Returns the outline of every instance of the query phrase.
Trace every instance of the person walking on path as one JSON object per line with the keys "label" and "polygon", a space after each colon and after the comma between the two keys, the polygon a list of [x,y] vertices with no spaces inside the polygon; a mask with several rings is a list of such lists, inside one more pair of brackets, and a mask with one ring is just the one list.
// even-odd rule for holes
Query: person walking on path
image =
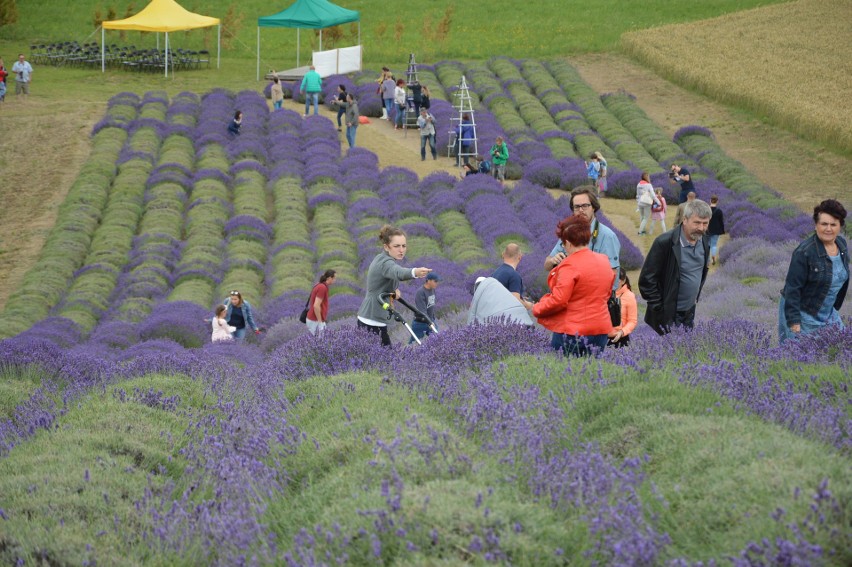
{"label": "person walking on path", "polygon": [[661,225],[661,232],[667,232],[666,224],[667,204],[663,195],[663,191],[661,187],[654,188],[657,200],[657,204],[651,206],[651,222],[647,233],[651,236],[654,232],[655,223],[659,221]]}
{"label": "person walking on path", "polygon": [[391,120],[396,84],[392,76],[389,72],[386,72],[381,87],[381,91],[384,107],[382,119],[390,121]]}
{"label": "person walking on path", "polygon": [[608,188],[607,180],[608,174],[608,164],[606,160],[600,151],[596,151],[595,155],[598,159],[600,166],[600,174],[598,179],[598,183],[599,195],[604,196]]}
{"label": "person walking on path", "polygon": [[420,115],[417,120],[418,127],[420,130],[420,138],[421,142],[420,147],[421,161],[425,161],[426,157],[426,152],[425,147],[428,140],[433,160],[437,160],[436,138],[435,119],[433,115],[425,108],[420,108]]}
{"label": "person walking on path", "polygon": [[346,137],[350,148],[355,147],[355,140],[360,118],[360,114],[358,105],[353,94],[351,92],[347,94],[347,100],[345,109],[346,121]]}
{"label": "person walking on path", "polygon": [[646,226],[651,214],[652,205],[659,205],[654,189],[650,182],[650,176],[648,172],[642,172],[640,181],[637,185],[636,192],[637,208],[640,214],[640,223],[638,233],[640,235],[646,235]]}
{"label": "person walking on path", "polygon": [[8,74],[2,57],[0,57],[0,102],[4,102],[7,89],[7,82],[6,82]]}
{"label": "person walking on path", "polygon": [[[435,310],[436,302],[436,297],[435,290],[441,280],[440,276],[433,272],[426,275],[425,282],[415,294],[415,306],[420,312],[425,313],[429,320],[434,324],[436,320]],[[411,325],[414,335],[421,340],[425,337],[432,334],[432,330],[428,321],[416,315]],[[409,341],[409,345],[414,342],[413,336]]]}
{"label": "person walking on path", "polygon": [[367,271],[365,296],[357,313],[357,326],[379,336],[383,346],[390,346],[391,342],[387,327],[390,316],[389,312],[383,308],[384,296],[400,297],[399,286],[400,281],[426,277],[432,270],[425,267],[405,268],[397,264],[404,259],[407,249],[407,242],[405,232],[398,228],[385,224],[380,230],[379,237],[383,250],[374,257]]}
{"label": "person walking on path", "polygon": [[406,82],[402,79],[398,79],[394,91],[394,101],[396,109],[395,122],[395,129],[403,129],[406,110]]}
{"label": "person walking on path", "polygon": [[282,109],[284,97],[283,93],[283,89],[277,76],[273,77],[273,83],[270,90],[271,98],[273,105],[273,110],[278,110]]}
{"label": "person walking on path", "polygon": [[596,154],[591,154],[588,161],[583,161],[586,167],[589,184],[595,187],[596,191],[598,191],[598,180],[600,176],[601,165]]}
{"label": "person walking on path", "polygon": [[313,103],[314,115],[318,115],[319,96],[322,90],[322,78],[312,64],[309,71],[304,76],[300,88],[300,92],[305,94],[305,116],[308,116],[311,102]]}
{"label": "person walking on path", "polygon": [[505,180],[505,169],[509,156],[508,148],[502,136],[497,136],[495,140],[495,144],[490,148],[489,153],[492,163],[491,169],[493,177],[497,179],[501,182]]}
{"label": "person walking on path", "polygon": [[705,236],[712,214],[711,207],[705,202],[698,199],[685,203],[683,223],[655,239],[642,267],[639,279],[639,288],[641,295],[648,303],[644,321],[660,335],[668,333],[673,327],[680,326],[690,329],[694,326],[696,306],[708,273],[709,257],[709,239]]}
{"label": "person walking on path", "polygon": [[779,343],[832,326],[843,329],[844,325],[839,313],[849,287],[850,272],[847,240],[842,235],[847,211],[839,201],[829,199],[821,202],[814,210],[815,233],[804,240],[793,252],[779,303]]}
{"label": "person walking on path", "polygon": [[336,276],[336,270],[330,269],[324,272],[319,281],[313,288],[310,295],[308,303],[309,307],[306,319],[306,323],[308,330],[312,335],[317,336],[321,335],[326,328],[329,308],[329,286],[334,283]]}
{"label": "person walking on path", "polygon": [[24,54],[19,54],[18,60],[12,67],[12,71],[15,75],[16,79],[16,96],[23,94],[25,98],[29,95],[33,69],[29,62],[26,59]]}
{"label": "person walking on path", "polygon": [[342,118],[346,112],[347,94],[346,86],[343,84],[339,84],[338,87],[337,98],[333,102],[333,104],[337,105],[337,120],[338,132],[342,131]]}
{"label": "person walking on path", "polygon": [[711,264],[715,265],[718,253],[718,243],[720,236],[726,233],[724,225],[724,216],[723,212],[718,206],[718,196],[712,194],[710,201],[710,206],[713,212],[711,218],[708,228],[708,233],[710,241],[710,246]]}

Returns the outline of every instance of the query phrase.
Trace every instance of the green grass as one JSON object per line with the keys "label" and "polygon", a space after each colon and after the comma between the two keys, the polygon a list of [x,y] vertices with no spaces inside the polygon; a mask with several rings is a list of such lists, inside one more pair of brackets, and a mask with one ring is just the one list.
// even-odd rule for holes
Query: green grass
{"label": "green grass", "polygon": [[[31,563],[40,560],[46,564],[71,565],[94,559],[100,564],[125,565],[148,563],[153,559],[147,546],[142,544],[141,531],[147,527],[135,509],[135,502],[141,500],[146,489],[160,490],[170,481],[180,485],[180,477],[186,464],[178,453],[187,440],[184,434],[193,411],[203,408],[204,388],[203,383],[180,377],[151,375],[146,377],[113,385],[72,405],[67,414],[59,419],[57,428],[41,431],[0,461],[0,501],[9,521],[0,523],[0,564],[14,564],[17,556]],[[177,413],[148,407],[136,402],[120,402],[113,396],[113,390],[122,389],[131,394],[135,388],[161,390],[168,396],[179,395],[181,402]],[[7,409],[5,399],[0,414]],[[153,563],[165,560],[161,555]]]}
{"label": "green grass", "polygon": [[[389,63],[400,69],[404,68],[409,52],[414,52],[419,63],[431,63],[443,59],[485,59],[495,55],[529,58],[561,56],[576,53],[618,50],[621,33],[667,24],[699,20],[754,7],[777,3],[782,0],[706,0],[698,3],[685,0],[644,0],[640,6],[621,0],[605,0],[592,4],[578,0],[531,0],[520,10],[516,1],[495,0],[485,4],[475,2],[432,1],[425,4],[398,0],[380,2],[364,0],[343,0],[339,5],[361,12],[361,35],[367,66],[373,68]],[[99,9],[105,17],[109,6],[114,8],[118,19],[122,19],[130,3],[137,13],[147,2],[77,0],[73,3],[53,1],[19,2],[19,23],[0,28],[0,50],[10,65],[17,50],[27,51],[31,42],[75,40],[81,42],[100,41],[100,32],[95,33],[93,22],[95,11]],[[230,5],[238,7],[239,25],[222,24],[236,34],[224,57],[241,60],[238,76],[246,82],[255,76],[257,18],[285,10],[292,2],[274,3],[246,0],[237,3],[230,0],[183,0],[182,5],[189,10],[224,19]],[[266,28],[261,30],[262,70],[295,66],[296,34],[294,29]],[[171,44],[176,47],[216,49],[216,31],[199,30],[169,34]],[[129,31],[123,41],[116,32],[109,32],[107,42],[152,46],[156,45],[155,35]],[[311,30],[302,30],[301,61],[303,65],[320,45]],[[358,29],[343,25],[344,36],[337,46],[355,45]],[[449,31],[444,38],[433,32],[450,8]],[[334,46],[326,30],[323,45],[324,50]],[[230,81],[219,72],[219,80]]]}

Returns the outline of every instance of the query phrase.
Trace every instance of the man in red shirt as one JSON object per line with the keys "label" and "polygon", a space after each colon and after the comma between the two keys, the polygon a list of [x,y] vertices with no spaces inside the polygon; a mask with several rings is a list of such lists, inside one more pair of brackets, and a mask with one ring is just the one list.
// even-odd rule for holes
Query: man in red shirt
{"label": "man in red shirt", "polygon": [[308,302],[309,306],[306,323],[309,331],[312,335],[319,336],[325,330],[327,321],[329,301],[329,290],[328,286],[332,284],[336,277],[336,271],[329,269],[324,272],[319,281],[313,288]]}

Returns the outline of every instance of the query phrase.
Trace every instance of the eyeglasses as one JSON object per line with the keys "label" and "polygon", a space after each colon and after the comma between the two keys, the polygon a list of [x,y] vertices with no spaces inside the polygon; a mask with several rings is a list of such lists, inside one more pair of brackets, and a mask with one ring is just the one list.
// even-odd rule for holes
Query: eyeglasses
{"label": "eyeglasses", "polygon": [[578,212],[589,208],[593,206],[589,203],[584,203],[586,204],[575,205],[572,207],[573,211]]}
{"label": "eyeglasses", "polygon": [[233,290],[228,293],[232,296],[239,296],[240,294],[241,293],[236,290]]}

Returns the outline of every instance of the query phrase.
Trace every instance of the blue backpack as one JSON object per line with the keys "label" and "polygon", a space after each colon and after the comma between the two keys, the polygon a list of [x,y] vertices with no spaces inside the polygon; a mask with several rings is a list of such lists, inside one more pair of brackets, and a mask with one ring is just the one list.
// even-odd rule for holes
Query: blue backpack
{"label": "blue backpack", "polygon": [[482,161],[479,165],[479,173],[483,173],[486,174],[490,173],[491,169],[491,162],[489,161]]}

